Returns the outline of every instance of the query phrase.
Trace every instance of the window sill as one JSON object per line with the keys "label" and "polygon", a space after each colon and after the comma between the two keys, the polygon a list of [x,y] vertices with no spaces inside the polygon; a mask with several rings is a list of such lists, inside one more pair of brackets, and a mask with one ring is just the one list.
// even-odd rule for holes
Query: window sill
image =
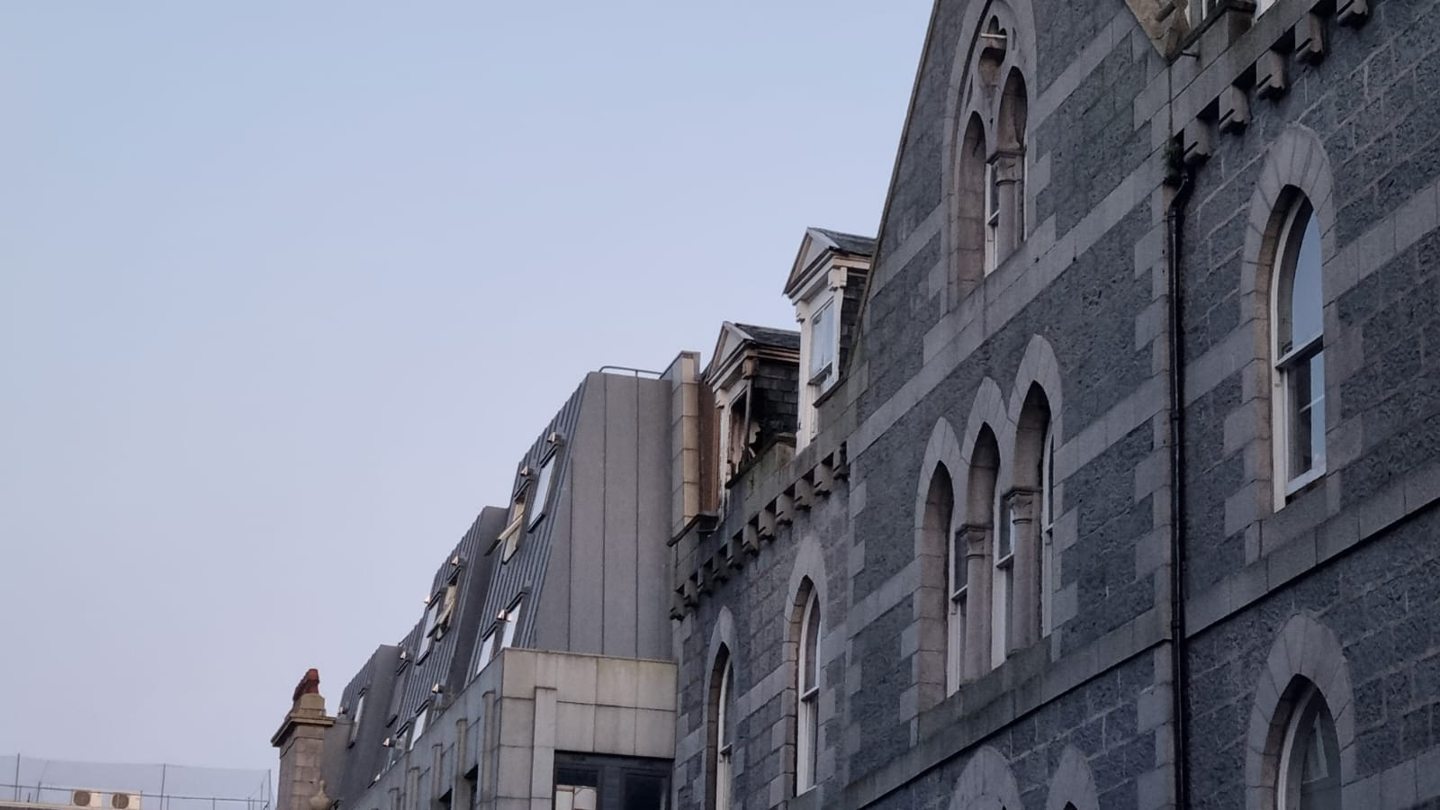
{"label": "window sill", "polygon": [[1293,479],[1286,484],[1284,502],[1277,505],[1277,511],[1281,510],[1298,499],[1307,492],[1315,488],[1318,482],[1324,479],[1326,472],[1325,467],[1321,466],[1312,469]]}

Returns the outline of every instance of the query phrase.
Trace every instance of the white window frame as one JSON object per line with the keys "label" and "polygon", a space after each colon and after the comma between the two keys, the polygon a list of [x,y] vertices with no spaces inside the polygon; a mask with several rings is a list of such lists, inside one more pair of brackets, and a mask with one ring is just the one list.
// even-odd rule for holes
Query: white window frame
{"label": "white window frame", "polygon": [[357,738],[360,725],[363,718],[367,692],[363,690],[358,695],[353,714],[351,716],[351,723],[348,735],[347,746],[353,745]]}
{"label": "white window frame", "polygon": [[992,535],[993,573],[991,619],[991,658],[992,668],[1000,666],[1007,658],[1010,628],[1013,622],[1012,609],[1014,546],[1014,531],[1012,511],[998,485],[1000,471],[997,467]]}
{"label": "white window frame", "polygon": [[493,659],[495,652],[495,643],[497,636],[497,628],[492,628],[482,637],[478,663],[475,674],[479,675],[488,665]]}
{"label": "white window frame", "polygon": [[444,594],[443,589],[440,593],[432,594],[426,601],[426,606],[417,656],[417,661],[423,660],[428,654],[436,639],[436,632],[439,622],[440,612],[443,606]]}
{"label": "white window frame", "polygon": [[536,477],[535,492],[531,509],[531,513],[526,523],[527,530],[534,528],[546,514],[550,490],[553,484],[554,467],[558,456],[558,451],[551,451],[542,462]]}
{"label": "white window frame", "polygon": [[[806,329],[809,335],[806,371],[807,383],[815,388],[817,393],[827,391],[837,379],[836,366],[838,362],[839,326],[838,320],[840,308],[833,290],[824,289],[807,319]],[[816,322],[828,319],[828,335],[821,335],[816,327]],[[826,362],[817,368],[816,363],[818,357],[824,357]],[[826,349],[823,353],[817,353],[817,347]]]}
{"label": "white window frame", "polygon": [[984,258],[983,275],[988,276],[996,270],[999,264],[998,252],[999,248],[998,237],[1000,218],[996,165],[994,160],[989,160],[985,163],[984,178]]}
{"label": "white window frame", "polygon": [[[1325,397],[1323,310],[1320,330],[1302,343],[1287,347],[1282,344],[1281,322],[1286,319],[1294,297],[1294,278],[1297,274],[1306,229],[1317,215],[1309,201],[1302,199],[1294,203],[1287,214],[1273,258],[1270,303],[1270,342],[1272,357],[1272,446],[1276,510],[1282,508],[1291,496],[1325,475],[1327,456],[1324,438],[1326,395]],[[1309,408],[1311,420],[1319,419],[1322,428],[1319,446],[1311,448],[1312,462],[1310,468],[1297,473],[1290,468],[1293,451],[1292,421],[1301,406],[1292,401],[1295,376],[1303,369],[1308,374],[1308,363],[1318,358],[1322,370],[1318,392],[1314,390],[1315,378],[1311,376],[1311,403],[1302,407]],[[1281,296],[1288,283],[1290,296]],[[1317,272],[1317,281],[1323,284],[1321,274]]]}
{"label": "white window frame", "polygon": [[427,729],[431,705],[427,702],[417,713],[410,726],[408,737],[406,750],[413,750],[417,742]]}
{"label": "white window frame", "polygon": [[717,745],[716,754],[715,793],[714,810],[730,810],[731,804],[733,743],[729,734],[729,694],[732,687],[733,671],[732,662],[727,658],[721,677],[716,714],[717,729],[716,736]]}
{"label": "white window frame", "polygon": [[522,486],[512,502],[509,521],[500,534],[499,539],[503,546],[501,561],[503,565],[508,562],[518,550],[520,540],[526,529],[525,512],[530,488],[528,483]]}
{"label": "white window frame", "polygon": [[947,572],[949,595],[947,617],[947,695],[957,692],[963,677],[963,670],[966,624],[968,612],[968,537],[963,529],[947,528],[948,557]]}
{"label": "white window frame", "polygon": [[[795,783],[797,795],[815,788],[818,768],[818,756],[820,669],[820,639],[823,635],[823,617],[820,611],[818,593],[811,591],[801,618],[797,673],[798,716],[797,722]],[[814,650],[814,673],[807,665],[807,652],[812,646]],[[815,620],[813,635],[811,631],[812,615]]]}
{"label": "white window frame", "polygon": [[513,601],[510,607],[500,613],[497,618],[503,626],[499,649],[504,650],[513,646],[518,624],[523,615],[524,602],[526,597],[523,593]]}
{"label": "white window frame", "polygon": [[1045,438],[1042,444],[1040,508],[1041,572],[1041,586],[1040,590],[1041,608],[1042,637],[1049,636],[1053,629],[1053,596],[1057,579],[1055,569],[1056,562],[1054,541],[1055,513],[1054,461],[1055,439],[1052,424],[1046,426]]}

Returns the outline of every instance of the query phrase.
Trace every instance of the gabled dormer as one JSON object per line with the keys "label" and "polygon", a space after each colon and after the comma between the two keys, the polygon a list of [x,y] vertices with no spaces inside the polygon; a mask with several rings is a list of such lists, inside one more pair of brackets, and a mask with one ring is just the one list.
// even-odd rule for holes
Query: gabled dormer
{"label": "gabled dormer", "polygon": [[776,440],[792,443],[797,424],[794,392],[798,383],[801,336],[798,332],[728,322],[724,322],[704,379],[713,392],[717,414],[718,460],[718,480],[723,485],[744,469]]}
{"label": "gabled dormer", "polygon": [[815,228],[808,228],[784,290],[795,307],[800,328],[797,450],[804,447],[820,428],[816,405],[837,381],[849,357],[864,291],[874,254],[874,239]]}

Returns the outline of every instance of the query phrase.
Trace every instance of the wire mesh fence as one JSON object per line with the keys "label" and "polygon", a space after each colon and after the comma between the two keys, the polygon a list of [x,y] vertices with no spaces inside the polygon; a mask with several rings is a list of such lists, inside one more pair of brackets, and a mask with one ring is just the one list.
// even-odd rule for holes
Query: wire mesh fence
{"label": "wire mesh fence", "polygon": [[0,757],[0,810],[13,806],[41,805],[60,806],[77,810],[272,810],[273,800],[270,771],[155,764],[89,763],[15,755]]}

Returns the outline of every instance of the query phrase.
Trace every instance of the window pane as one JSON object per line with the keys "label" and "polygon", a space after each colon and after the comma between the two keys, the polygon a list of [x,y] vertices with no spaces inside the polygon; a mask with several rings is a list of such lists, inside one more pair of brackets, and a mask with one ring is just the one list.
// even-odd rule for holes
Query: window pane
{"label": "window pane", "polygon": [[1338,742],[1333,720],[1323,699],[1318,693],[1312,692],[1300,705],[1289,732],[1291,736],[1286,752],[1286,761],[1282,763],[1284,777],[1280,805],[1288,810],[1339,810],[1340,784]]}
{"label": "window pane", "polygon": [[1306,218],[1303,231],[1299,231],[1300,221],[1296,223],[1290,234],[1300,236],[1301,241],[1295,256],[1295,262],[1290,290],[1290,323],[1289,346],[1300,346],[1322,333],[1323,324],[1323,299],[1321,289],[1321,263],[1320,236],[1317,219],[1306,211],[1301,214]]}
{"label": "window pane", "polygon": [[666,781],[663,777],[647,774],[626,774],[624,784],[624,810],[663,810],[666,794]]}
{"label": "window pane", "polygon": [[512,647],[522,613],[524,598],[516,601],[512,607],[506,613],[506,619],[503,625],[503,632],[500,649]]}
{"label": "window pane", "polygon": [[1008,502],[1002,498],[999,502],[995,526],[996,536],[996,553],[998,562],[1011,555],[1012,550],[1011,535],[1011,512]]}
{"label": "window pane", "polygon": [[1311,384],[1310,429],[1310,442],[1313,468],[1323,468],[1325,463],[1325,389],[1324,356],[1323,351],[1315,354],[1309,361]]}
{"label": "window pane", "polygon": [[807,625],[804,631],[804,658],[803,665],[805,672],[805,678],[801,688],[806,692],[817,685],[816,669],[818,658],[818,642],[820,618],[818,599],[812,596],[807,618]]}
{"label": "window pane", "polygon": [[527,527],[534,526],[545,513],[552,476],[556,458],[556,454],[551,454],[542,464],[538,474],[532,512],[528,520]]}
{"label": "window pane", "polygon": [[361,720],[363,719],[365,703],[365,693],[359,695],[352,718],[348,738],[350,742],[354,742],[359,731]]}
{"label": "window pane", "polygon": [[833,362],[835,345],[835,323],[833,302],[828,302],[814,313],[811,318],[811,337],[809,375],[812,379]]}
{"label": "window pane", "polygon": [[1300,362],[1287,371],[1289,391],[1290,420],[1289,433],[1290,454],[1288,476],[1293,479],[1310,470],[1314,464],[1312,441],[1316,427],[1312,422],[1313,389],[1311,376],[1313,367],[1311,362]]}
{"label": "window pane", "polygon": [[967,586],[968,578],[968,567],[966,533],[962,530],[955,532],[952,536],[952,550],[951,554],[952,570],[952,594]]}
{"label": "window pane", "polygon": [[[485,668],[488,664],[493,655],[493,650],[495,638],[493,631],[484,636],[481,642],[480,655],[477,667],[477,674]],[[397,694],[401,691],[397,689]]]}

